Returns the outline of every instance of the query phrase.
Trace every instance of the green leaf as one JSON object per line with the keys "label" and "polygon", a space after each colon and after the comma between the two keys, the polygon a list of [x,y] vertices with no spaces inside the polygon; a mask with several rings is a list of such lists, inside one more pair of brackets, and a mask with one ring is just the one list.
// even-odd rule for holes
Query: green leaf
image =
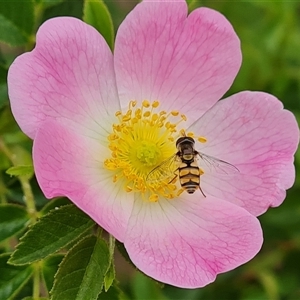
{"label": "green leaf", "polygon": [[[55,0],[55,5],[51,6],[47,5],[42,17],[42,22],[47,20],[50,18],[60,16],[71,16],[79,18],[82,18],[83,5],[83,1],[65,0],[64,0],[59,3]],[[51,1],[47,1],[48,3]]]}
{"label": "green leaf", "polygon": [[33,0],[20,1],[2,0],[0,2],[0,14],[2,15],[16,26],[24,35],[29,36],[33,32],[34,24],[34,5]]}
{"label": "green leaf", "polygon": [[113,283],[115,278],[115,272],[114,261],[112,260],[108,270],[106,274],[105,273],[104,282],[104,291],[107,292],[109,290]]}
{"label": "green leaf", "polygon": [[157,282],[140,272],[136,272],[134,280],[132,282],[133,290],[135,297],[135,299],[152,299],[163,300],[167,300],[167,298],[163,295],[162,290],[162,284]]}
{"label": "green leaf", "polygon": [[105,241],[94,236],[89,236],[82,240],[72,248],[63,260],[56,275],[53,289],[51,292],[52,296],[51,300],[84,300],[88,299],[91,300],[96,299],[102,290],[104,277],[110,264],[110,257],[109,250]]}
{"label": "green leaf", "polygon": [[[36,300],[38,299],[31,296],[27,296],[29,297],[22,298],[22,300]],[[38,300],[49,300],[49,298],[43,297],[39,297]]]}
{"label": "green leaf", "polygon": [[33,272],[33,268],[30,266],[14,266],[7,264],[7,261],[10,256],[9,252],[4,254],[0,255],[0,299],[6,300],[11,299],[15,296],[26,283],[30,278]]}
{"label": "green leaf", "polygon": [[[6,105],[8,104],[8,97],[7,84],[5,83],[0,83],[0,109]],[[1,122],[2,124],[2,121]]]}
{"label": "green leaf", "polygon": [[187,1],[189,12],[193,11],[193,10],[199,6],[201,5],[198,3],[198,0],[187,0]]}
{"label": "green leaf", "polygon": [[63,0],[44,0],[42,1],[44,6],[45,7],[49,7],[54,6],[63,2]]}
{"label": "green leaf", "polygon": [[127,298],[125,295],[117,286],[113,285],[107,292],[103,291],[98,297],[97,300],[130,300],[130,298]]}
{"label": "green leaf", "polygon": [[[7,134],[7,133],[16,131],[18,128],[16,124],[16,122],[13,116],[10,108],[9,105],[5,105],[9,102],[3,101],[3,103],[0,99],[0,134]],[[0,94],[1,92],[1,83],[0,85]],[[2,109],[1,107],[2,105]]]}
{"label": "green leaf", "polygon": [[42,272],[45,283],[48,291],[52,290],[54,279],[55,274],[57,273],[58,267],[64,257],[64,255],[62,254],[55,254],[45,259],[42,263]]}
{"label": "green leaf", "polygon": [[14,145],[9,148],[14,156],[15,164],[16,162],[17,166],[29,165],[33,165],[32,156],[30,151],[24,147],[19,145]]}
{"label": "green leaf", "polygon": [[[7,82],[7,69],[3,66],[1,64],[4,64],[4,61],[1,55],[1,53],[0,51],[0,109],[6,105],[8,104],[8,99]],[[2,118],[0,118],[2,124]],[[0,30],[1,32],[1,28]]]}
{"label": "green leaf", "polygon": [[27,223],[30,219],[26,211],[23,207],[11,204],[3,204],[1,205],[0,206],[0,242],[4,240],[9,237],[13,236],[21,230],[25,228]]}
{"label": "green leaf", "polygon": [[108,241],[109,247],[110,261],[110,265],[106,274],[105,273],[104,282],[104,291],[106,292],[109,290],[113,283],[115,278],[115,272],[114,261],[115,243],[116,240],[115,239],[113,236],[109,235],[109,243]]}
{"label": "green leaf", "polygon": [[83,20],[87,23],[91,25],[98,30],[100,34],[104,37],[111,49],[113,49],[114,45],[114,31],[113,22],[110,14],[106,6],[102,0],[84,0]]}
{"label": "green leaf", "polygon": [[71,204],[70,200],[69,199],[64,197],[59,197],[61,198],[57,198],[53,199],[46,204],[41,211],[42,216],[43,215],[46,215],[48,213],[52,210],[54,209],[58,209],[59,207]]}
{"label": "green leaf", "polygon": [[12,176],[25,176],[31,178],[33,175],[34,174],[34,170],[32,165],[26,165],[22,166],[18,166],[9,168],[6,172],[8,174]]}
{"label": "green leaf", "polygon": [[2,15],[0,13],[0,42],[6,43],[7,44],[11,46],[19,46],[24,45],[26,44],[26,40],[19,29],[9,20]]}
{"label": "green leaf", "polygon": [[52,211],[48,214],[42,217],[38,222],[31,226],[27,233],[21,238],[20,242],[13,253],[9,263],[16,265],[30,264],[31,263],[43,259],[61,249],[80,237],[95,224],[91,219],[74,205],[66,205]]}

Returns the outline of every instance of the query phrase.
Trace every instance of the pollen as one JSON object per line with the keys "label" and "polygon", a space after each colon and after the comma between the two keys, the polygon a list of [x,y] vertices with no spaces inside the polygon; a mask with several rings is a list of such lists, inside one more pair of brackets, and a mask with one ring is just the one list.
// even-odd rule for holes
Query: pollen
{"label": "pollen", "polygon": [[177,189],[174,179],[174,173],[166,169],[166,174],[171,173],[167,176],[162,176],[154,180],[148,181],[147,176],[153,169],[172,156],[177,152],[175,144],[176,139],[181,135],[177,128],[180,123],[186,121],[186,116],[175,110],[168,112],[160,109],[160,102],[156,100],[152,102],[145,100],[139,104],[135,101],[130,101],[127,110],[123,112],[117,111],[115,115],[119,121],[112,125],[112,132],[107,136],[108,146],[111,152],[111,156],[104,161],[104,167],[112,173],[112,183],[120,182],[126,192],[138,192],[142,194],[144,199],[153,202],[157,202],[160,196],[171,199],[177,195],[173,192]]}
{"label": "pollen", "polygon": [[[130,101],[127,110],[123,111],[117,111],[115,114],[117,121],[112,126],[111,133],[107,135],[108,147],[111,152],[111,156],[104,160],[104,167],[110,172],[113,183],[120,183],[124,190],[129,193],[140,193],[143,199],[152,202],[157,202],[161,196],[168,199],[172,199],[179,196],[184,190],[180,187],[176,172],[178,166],[167,164],[166,162],[176,155],[177,151],[175,142],[181,136],[195,137],[193,132],[186,133],[183,129],[179,130],[177,126],[188,118],[175,109],[169,112],[160,109],[160,102],[156,100],[152,102],[145,100],[140,103],[136,101]],[[197,140],[202,143],[206,142],[206,137],[196,137]],[[159,170],[159,172],[153,172],[153,170]],[[200,173],[204,173],[201,169]]]}

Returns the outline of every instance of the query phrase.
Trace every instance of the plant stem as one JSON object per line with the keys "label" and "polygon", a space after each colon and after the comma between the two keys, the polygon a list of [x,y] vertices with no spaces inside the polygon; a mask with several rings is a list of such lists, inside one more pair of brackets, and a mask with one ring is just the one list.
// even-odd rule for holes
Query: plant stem
{"label": "plant stem", "polygon": [[38,300],[40,295],[40,267],[39,262],[38,262],[34,264],[33,282],[33,298],[34,300]]}
{"label": "plant stem", "polygon": [[109,235],[109,251],[112,258],[114,254],[115,243],[115,239],[110,233]]}

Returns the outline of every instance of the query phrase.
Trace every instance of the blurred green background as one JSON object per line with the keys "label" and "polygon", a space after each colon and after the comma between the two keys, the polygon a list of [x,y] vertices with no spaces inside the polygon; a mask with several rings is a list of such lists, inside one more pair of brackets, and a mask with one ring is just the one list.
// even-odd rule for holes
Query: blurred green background
{"label": "blurred green background", "polygon": [[[130,299],[236,299],[248,300],[252,299],[287,300],[300,299],[300,178],[299,173],[293,188],[288,191],[286,201],[278,208],[272,208],[259,218],[262,224],[265,240],[261,252],[250,262],[233,271],[219,275],[216,282],[202,289],[188,290],[175,288],[167,285],[162,286],[133,269],[120,255],[116,255],[117,277],[121,287]],[[200,5],[213,8],[224,14],[233,25],[241,40],[243,56],[243,65],[233,85],[226,95],[245,90],[255,90],[268,92],[281,99],[285,107],[293,112],[300,122],[300,1],[223,1],[188,1],[191,11]],[[20,159],[20,164],[31,164],[31,141],[20,132],[10,112],[6,84],[7,69],[14,58],[22,52],[31,50],[34,45],[36,30],[43,21],[51,17],[62,15],[69,15],[83,18],[83,1],[67,0],[5,1],[0,0],[0,138]],[[12,164],[0,148],[0,202],[23,202],[20,185],[16,178],[8,176],[5,172]],[[116,29],[128,12],[133,8],[137,1],[105,1],[112,17]],[[38,207],[42,207],[46,201],[33,178],[32,183]],[[296,171],[300,163],[300,151],[296,155]],[[26,286],[22,289],[24,296],[30,288]]]}

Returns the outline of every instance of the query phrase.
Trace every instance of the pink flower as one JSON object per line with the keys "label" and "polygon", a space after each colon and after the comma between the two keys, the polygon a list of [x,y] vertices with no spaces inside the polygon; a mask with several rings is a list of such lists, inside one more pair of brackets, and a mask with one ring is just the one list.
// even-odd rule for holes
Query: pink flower
{"label": "pink flower", "polygon": [[[117,34],[113,56],[103,38],[96,30],[77,19],[65,17],[48,20],[38,29],[36,49],[17,58],[10,68],[8,79],[12,111],[22,130],[33,139],[33,158],[37,179],[46,197],[67,196],[100,225],[124,244],[134,264],[145,273],[160,281],[181,287],[192,288],[201,287],[215,280],[216,275],[233,269],[255,257],[262,244],[262,231],[256,216],[265,212],[268,208],[280,205],[294,180],[293,156],[298,145],[299,131],[294,117],[274,96],[261,92],[241,92],[222,101],[218,101],[230,87],[239,69],[241,62],[240,42],[229,22],[218,12],[205,8],[197,9],[187,16],[187,4],[183,0],[178,2],[145,1],[137,5],[120,26]],[[195,136],[195,149],[228,163],[215,161],[208,163],[199,157],[200,186],[206,198],[199,190],[191,194],[181,190],[178,179],[156,175],[158,181],[146,179],[150,171],[176,152],[175,143],[182,129]],[[164,174],[169,168],[165,163],[160,172]]]}

